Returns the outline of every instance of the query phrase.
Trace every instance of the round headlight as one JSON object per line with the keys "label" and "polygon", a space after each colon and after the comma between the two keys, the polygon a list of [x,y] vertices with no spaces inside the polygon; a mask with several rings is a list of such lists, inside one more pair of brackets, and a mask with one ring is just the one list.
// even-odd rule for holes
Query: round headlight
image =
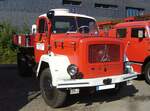
{"label": "round headlight", "polygon": [[76,65],[72,64],[68,66],[67,70],[71,77],[72,76],[73,76],[77,74],[78,72],[78,67]]}
{"label": "round headlight", "polygon": [[125,62],[125,72],[128,73],[132,73],[133,71],[132,67],[130,62]]}

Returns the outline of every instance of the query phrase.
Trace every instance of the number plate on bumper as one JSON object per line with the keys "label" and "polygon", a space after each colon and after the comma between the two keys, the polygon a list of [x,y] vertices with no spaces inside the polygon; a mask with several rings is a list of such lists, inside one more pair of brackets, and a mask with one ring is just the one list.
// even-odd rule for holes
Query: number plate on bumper
{"label": "number plate on bumper", "polygon": [[111,84],[111,85],[98,86],[96,86],[96,91],[102,90],[115,88],[115,84]]}
{"label": "number plate on bumper", "polygon": [[76,88],[78,89],[70,89],[70,93],[71,95],[75,94],[79,94],[80,90],[81,89]]}

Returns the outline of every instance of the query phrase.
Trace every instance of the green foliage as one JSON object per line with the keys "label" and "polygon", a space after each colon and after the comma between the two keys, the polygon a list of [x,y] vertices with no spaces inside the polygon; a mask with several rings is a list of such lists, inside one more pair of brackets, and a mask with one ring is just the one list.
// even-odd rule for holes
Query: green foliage
{"label": "green foliage", "polygon": [[29,27],[27,23],[24,23],[23,28],[21,32],[23,33],[27,33],[25,34],[30,33],[30,31]]}
{"label": "green foliage", "polygon": [[15,33],[29,33],[29,29],[28,29],[27,25],[24,25],[23,30],[19,30],[19,28],[13,26],[8,22],[1,22],[0,25],[0,64],[5,64],[16,63],[16,59],[17,49],[12,43],[12,38]]}
{"label": "green foliage", "polygon": [[11,48],[4,48],[0,47],[0,64],[7,64],[16,63],[16,50],[12,50]]}

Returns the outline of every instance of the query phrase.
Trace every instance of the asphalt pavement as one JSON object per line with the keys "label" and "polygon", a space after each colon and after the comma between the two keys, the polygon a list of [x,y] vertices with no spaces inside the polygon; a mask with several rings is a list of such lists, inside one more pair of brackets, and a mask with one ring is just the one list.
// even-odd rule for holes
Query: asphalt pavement
{"label": "asphalt pavement", "polygon": [[69,96],[64,107],[56,109],[53,109],[46,105],[41,96],[41,94],[39,88],[39,82],[33,77],[29,77],[23,78],[18,75],[16,65],[0,65],[0,111],[148,111],[150,108],[150,85],[146,84],[144,80],[140,79],[141,80],[135,80],[133,81],[133,85],[125,87],[121,90],[121,92],[115,95],[110,95],[104,91],[90,95],[84,94],[84,93],[80,95]]}

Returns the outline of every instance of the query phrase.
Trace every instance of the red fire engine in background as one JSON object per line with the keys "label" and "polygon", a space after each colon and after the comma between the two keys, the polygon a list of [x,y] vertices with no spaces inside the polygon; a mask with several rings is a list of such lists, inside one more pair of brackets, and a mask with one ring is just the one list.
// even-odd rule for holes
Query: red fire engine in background
{"label": "red fire engine in background", "polygon": [[124,42],[126,54],[133,67],[136,72],[143,74],[147,83],[150,84],[150,15],[143,15],[145,16],[130,17],[123,19],[114,20],[102,22],[97,22],[98,25],[100,29],[100,35],[104,37],[116,38]]}
{"label": "red fire engine in background", "polygon": [[60,107],[64,102],[68,93],[73,94],[77,94],[84,88],[94,91],[104,90],[107,89],[111,89],[112,93],[119,91],[119,90],[125,82],[127,86],[128,81],[136,78],[137,76],[127,59],[124,53],[124,47],[123,43],[119,40],[103,38],[100,38],[96,20],[92,17],[80,14],[71,13],[66,9],[52,9],[46,14],[41,15],[37,18],[36,23],[32,28],[34,34],[28,35],[14,35],[13,42],[19,47],[19,51],[17,55],[18,61],[18,66],[19,74],[23,76],[29,75],[35,73],[38,78],[39,76],[40,83],[40,87],[42,95],[44,99],[47,104],[53,107]]}

